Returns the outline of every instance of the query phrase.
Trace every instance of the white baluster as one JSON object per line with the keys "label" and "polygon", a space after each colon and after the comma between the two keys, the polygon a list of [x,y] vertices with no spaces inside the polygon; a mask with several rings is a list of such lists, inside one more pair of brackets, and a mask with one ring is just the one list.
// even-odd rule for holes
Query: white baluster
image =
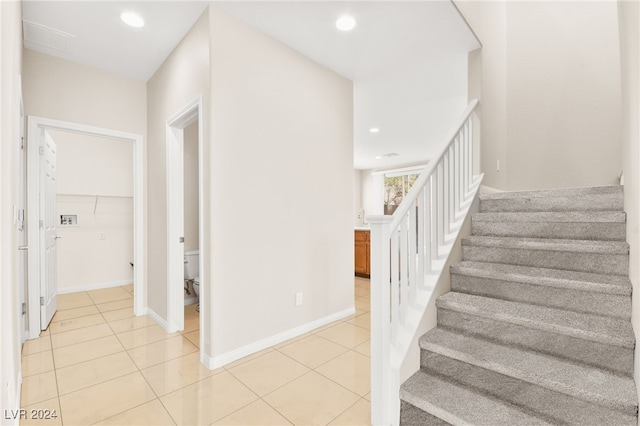
{"label": "white baluster", "polygon": [[391,261],[391,277],[390,281],[391,303],[391,341],[396,344],[398,335],[399,313],[399,258],[400,254],[398,245],[398,230],[391,230],[390,240],[391,244],[390,245],[391,249],[390,253]]}
{"label": "white baluster", "polygon": [[447,236],[449,232],[450,228],[450,212],[449,193],[448,189],[450,184],[450,175],[449,171],[450,167],[449,160],[449,150],[447,149],[441,161],[442,166],[443,180],[443,189],[442,193],[443,197],[443,217],[442,228],[443,232],[442,245],[444,245],[447,241]]}
{"label": "white baluster", "polygon": [[423,187],[418,198],[417,203],[418,207],[416,215],[416,224],[417,230],[416,234],[418,251],[417,249],[417,268],[416,272],[417,278],[415,289],[419,288],[422,289],[424,285],[425,274],[428,267],[427,260],[427,255],[428,251],[425,242],[425,236],[426,218],[425,210],[427,205],[426,202],[426,187]]}
{"label": "white baluster", "polygon": [[409,249],[408,226],[409,218],[409,214],[407,214],[401,224],[399,239],[400,239],[400,284],[399,282],[400,290],[400,322],[404,325],[407,319],[408,295],[409,276],[408,272],[408,262],[411,251]]}
{"label": "white baluster", "polygon": [[418,266],[422,263],[420,259],[421,251],[418,236],[418,229],[420,225],[418,222],[418,210],[421,205],[419,196],[409,212],[409,224],[408,245],[409,275],[408,279],[409,289],[409,302],[412,307],[416,305],[416,290],[419,284],[417,278],[418,274],[418,269],[422,269]]}

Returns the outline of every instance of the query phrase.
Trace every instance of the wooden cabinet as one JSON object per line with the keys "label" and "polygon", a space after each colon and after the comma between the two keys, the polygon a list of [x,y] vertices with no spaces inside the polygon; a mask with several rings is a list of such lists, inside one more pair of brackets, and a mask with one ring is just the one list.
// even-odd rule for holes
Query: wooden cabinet
{"label": "wooden cabinet", "polygon": [[355,244],[355,275],[359,276],[368,277],[370,276],[370,232],[363,230],[356,230],[354,238]]}

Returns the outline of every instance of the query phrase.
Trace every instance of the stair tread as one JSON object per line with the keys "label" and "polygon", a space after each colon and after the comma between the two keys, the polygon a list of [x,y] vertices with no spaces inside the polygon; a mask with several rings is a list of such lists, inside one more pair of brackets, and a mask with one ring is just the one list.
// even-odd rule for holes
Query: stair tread
{"label": "stair tread", "polygon": [[401,386],[400,395],[401,399],[451,424],[480,424],[503,425],[523,424],[532,425],[551,425],[547,422],[527,413],[510,404],[454,384],[445,380],[429,375],[426,371],[419,370]]}
{"label": "stair tread", "polygon": [[623,192],[622,186],[615,186],[588,187],[582,188],[567,188],[540,190],[511,191],[509,192],[499,192],[488,194],[480,194],[480,200],[500,200],[505,199],[528,198],[566,197],[577,196],[606,195],[604,194],[619,194],[621,197]]}
{"label": "stair tread", "polygon": [[509,281],[554,287],[620,295],[630,295],[632,289],[630,280],[623,276],[553,269],[496,263],[464,261],[451,266],[451,272],[454,273],[504,281]]}
{"label": "stair tread", "polygon": [[534,415],[547,420],[556,425],[579,425],[584,426],[621,425],[637,426],[638,422],[636,417],[611,408],[535,385],[493,371],[444,356],[431,353],[425,358],[421,368],[426,373],[470,390],[514,405]]}
{"label": "stair tread", "polygon": [[605,254],[628,254],[629,250],[629,246],[627,242],[617,241],[583,240],[555,239],[539,238],[505,237],[470,236],[462,240],[462,246],[478,246],[513,249],[540,250]]}
{"label": "stair tread", "polygon": [[568,211],[566,212],[485,212],[472,214],[472,220],[477,221],[504,222],[524,222],[535,223],[546,222],[569,223],[626,223],[626,213],[618,211]]}
{"label": "stair tread", "polygon": [[630,321],[616,318],[575,312],[559,309],[461,293],[457,292],[449,292],[439,297],[436,303],[438,307],[490,318],[509,323],[550,332],[579,338],[591,341],[634,349],[635,344],[635,337]]}
{"label": "stair tread", "polygon": [[466,335],[437,328],[428,332],[420,338],[420,347],[425,350],[455,359],[539,386],[583,399],[598,404],[622,410],[628,413],[635,413],[637,409],[637,396],[633,378],[620,376],[595,368],[528,351],[502,345]]}

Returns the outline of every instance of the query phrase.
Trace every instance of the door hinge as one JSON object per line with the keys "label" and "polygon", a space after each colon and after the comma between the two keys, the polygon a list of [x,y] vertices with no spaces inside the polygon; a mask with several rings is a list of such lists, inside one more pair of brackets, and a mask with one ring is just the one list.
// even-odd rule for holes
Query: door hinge
{"label": "door hinge", "polygon": [[184,237],[179,237],[179,241],[180,243],[184,243]]}
{"label": "door hinge", "polygon": [[24,138],[22,135],[20,138],[20,148],[23,149],[24,149]]}
{"label": "door hinge", "polygon": [[22,305],[22,315],[25,315],[27,310],[26,307],[26,303],[23,302]]}
{"label": "door hinge", "polygon": [[44,228],[44,224],[43,220],[40,220],[39,223],[39,228],[42,229]]}
{"label": "door hinge", "polygon": [[45,305],[45,301],[44,297],[40,297],[40,305],[43,306]]}
{"label": "door hinge", "polygon": [[40,155],[44,155],[44,148],[45,147],[41,146],[39,148],[39,153]]}

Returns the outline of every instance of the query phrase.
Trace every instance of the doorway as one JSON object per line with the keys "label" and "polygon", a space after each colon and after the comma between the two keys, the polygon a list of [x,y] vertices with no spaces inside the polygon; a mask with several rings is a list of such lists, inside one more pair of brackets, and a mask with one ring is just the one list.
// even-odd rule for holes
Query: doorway
{"label": "doorway", "polygon": [[[41,330],[45,328],[55,307],[55,295],[57,291],[55,283],[51,281],[54,274],[45,273],[47,261],[45,248],[49,246],[49,252],[56,247],[50,241],[57,241],[55,227],[47,223],[46,217],[51,216],[51,209],[47,210],[43,207],[47,204],[51,205],[51,200],[44,202],[41,194],[52,191],[44,191],[44,170],[41,166],[41,158],[50,150],[55,154],[55,145],[51,143],[48,131],[59,131],[73,133],[92,137],[105,138],[133,143],[133,263],[140,266],[133,271],[134,291],[134,315],[141,315],[145,313],[146,294],[144,269],[145,261],[144,257],[143,164],[143,143],[142,136],[118,131],[56,120],[30,116],[28,120],[28,142],[27,146],[28,158],[27,188],[28,222],[29,229],[28,242],[30,248],[28,258],[28,339],[38,338]],[[55,170],[54,164],[50,169]],[[53,195],[55,201],[55,189]]]}
{"label": "doorway", "polygon": [[[203,233],[203,205],[203,97],[200,95],[186,105],[167,121],[166,161],[167,179],[167,324],[168,332],[180,331],[184,329],[185,281],[185,165],[185,134],[185,130],[197,125],[197,181],[198,185],[197,198],[198,202],[197,213],[197,245],[199,252],[199,299],[205,302],[207,293],[207,286],[203,272],[203,263],[207,256]],[[203,318],[207,311],[207,303],[200,303],[200,341],[203,342]],[[193,249],[196,244],[191,240],[189,248]],[[201,345],[201,357],[203,352]],[[195,217],[194,213],[191,218]]]}

